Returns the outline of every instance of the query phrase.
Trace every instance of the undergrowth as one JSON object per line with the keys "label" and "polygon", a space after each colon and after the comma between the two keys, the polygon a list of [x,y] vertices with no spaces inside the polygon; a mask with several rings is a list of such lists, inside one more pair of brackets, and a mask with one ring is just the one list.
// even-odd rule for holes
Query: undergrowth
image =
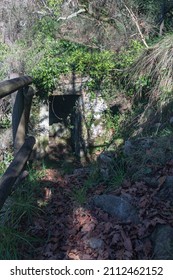
{"label": "undergrowth", "polygon": [[44,210],[38,206],[37,198],[42,191],[40,180],[45,174],[44,169],[44,163],[39,171],[33,167],[27,167],[28,173],[28,177],[18,186],[14,188],[10,197],[6,201],[0,213],[0,237],[1,241],[0,248],[0,259],[4,260],[9,259],[26,259],[30,258],[30,254],[33,254],[35,248],[34,246],[42,241],[31,235],[29,231],[29,227],[33,222],[35,217],[37,217]]}

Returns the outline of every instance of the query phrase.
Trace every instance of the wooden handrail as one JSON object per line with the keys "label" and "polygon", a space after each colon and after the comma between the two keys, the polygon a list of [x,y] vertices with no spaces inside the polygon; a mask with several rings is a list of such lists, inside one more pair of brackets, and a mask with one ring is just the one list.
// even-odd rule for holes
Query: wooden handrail
{"label": "wooden handrail", "polygon": [[20,149],[17,153],[14,159],[9,166],[0,180],[0,209],[1,209],[5,201],[10,194],[13,186],[21,173],[23,170],[27,161],[28,160],[31,153],[34,145],[35,143],[35,138],[31,136],[27,138],[24,143]]}
{"label": "wooden handrail", "polygon": [[26,86],[31,84],[32,82],[32,78],[29,76],[22,76],[20,77],[8,80],[6,80],[0,83],[0,98],[2,98],[22,88]]}
{"label": "wooden handrail", "polygon": [[18,182],[16,181],[24,169],[27,162],[33,149],[35,142],[36,142],[34,136],[27,137],[28,124],[33,95],[34,95],[34,91],[32,87],[28,85],[32,84],[32,78],[28,76],[24,76],[20,77],[14,78],[13,79],[1,82],[0,85],[0,98],[4,97],[12,93],[15,93],[12,95],[13,101],[12,124],[13,136],[14,158],[9,166],[0,180],[0,210],[8,196],[11,192],[13,185]]}

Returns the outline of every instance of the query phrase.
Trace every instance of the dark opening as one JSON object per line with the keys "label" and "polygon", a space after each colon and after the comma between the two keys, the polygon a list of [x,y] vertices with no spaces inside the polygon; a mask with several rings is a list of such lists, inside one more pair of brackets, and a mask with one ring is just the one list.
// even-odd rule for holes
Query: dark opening
{"label": "dark opening", "polygon": [[50,96],[49,99],[49,124],[50,126],[54,125],[54,129],[55,131],[54,135],[50,135],[55,138],[56,136],[56,141],[60,140],[58,145],[63,149],[63,148],[69,151],[75,152],[77,156],[80,152],[80,144],[81,122],[81,117],[79,108],[78,103],[79,105],[79,95],[61,95],[57,96]]}

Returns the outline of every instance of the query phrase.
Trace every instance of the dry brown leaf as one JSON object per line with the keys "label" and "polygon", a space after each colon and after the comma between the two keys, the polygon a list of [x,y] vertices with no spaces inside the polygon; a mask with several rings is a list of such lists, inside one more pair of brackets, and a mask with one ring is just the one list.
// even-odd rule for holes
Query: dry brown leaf
{"label": "dry brown leaf", "polygon": [[67,254],[70,259],[75,260],[80,260],[80,256],[75,252],[70,252]]}
{"label": "dry brown leaf", "polygon": [[163,185],[166,179],[166,176],[163,176],[159,178],[158,181],[159,184],[158,185],[159,188]]}
{"label": "dry brown leaf", "polygon": [[112,238],[111,245],[118,244],[116,243],[120,241],[120,234],[119,233],[115,233]]}
{"label": "dry brown leaf", "polygon": [[166,224],[165,220],[162,219],[158,217],[155,217],[155,218],[151,220],[151,224],[154,226],[157,224]]}
{"label": "dry brown leaf", "polygon": [[87,254],[82,254],[81,257],[82,260],[92,260],[93,259],[91,255]]}
{"label": "dry brown leaf", "polygon": [[128,251],[132,251],[133,250],[132,247],[132,243],[130,237],[127,236],[123,230],[121,230],[121,235],[123,239],[123,244],[126,250]]}
{"label": "dry brown leaf", "polygon": [[139,205],[141,208],[145,208],[149,202],[149,199],[145,196],[144,196],[140,199],[139,204]]}
{"label": "dry brown leaf", "polygon": [[133,256],[133,252],[132,251],[128,251],[128,250],[124,252],[124,257],[125,255],[126,259],[130,259],[128,260],[132,259]]}
{"label": "dry brown leaf", "polygon": [[104,233],[111,231],[109,230],[112,229],[113,226],[111,222],[106,222],[104,225]]}
{"label": "dry brown leaf", "polygon": [[147,257],[151,254],[152,249],[152,245],[150,240],[148,238],[147,241],[146,239],[143,247],[143,250],[145,254],[146,258]]}
{"label": "dry brown leaf", "polygon": [[119,260],[123,260],[124,258],[124,248],[121,249],[116,251],[115,256],[116,254],[116,259]]}
{"label": "dry brown leaf", "polygon": [[92,232],[93,231],[95,227],[95,223],[91,222],[92,223],[84,224],[81,230],[81,232],[85,233],[90,232]]}
{"label": "dry brown leaf", "polygon": [[125,249],[131,252],[133,251],[132,243],[130,238],[128,237],[127,236],[124,242],[124,245]]}

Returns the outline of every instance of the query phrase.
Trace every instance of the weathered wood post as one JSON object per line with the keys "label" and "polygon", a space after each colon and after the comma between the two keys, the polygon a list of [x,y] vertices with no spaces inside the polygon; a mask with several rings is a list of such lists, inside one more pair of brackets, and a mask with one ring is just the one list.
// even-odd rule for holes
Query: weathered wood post
{"label": "weathered wood post", "polygon": [[15,149],[14,154],[15,155],[14,159],[7,169],[3,176],[1,177],[0,182],[0,210],[8,196],[11,192],[13,186],[17,181],[19,176],[23,171],[27,161],[29,158],[35,144],[35,138],[31,136],[26,139],[26,136],[28,128],[28,124],[31,106],[32,98],[34,94],[34,90],[28,85],[32,83],[32,78],[28,76],[24,76],[20,77],[16,77],[10,80],[5,81],[0,84],[0,98],[4,97],[12,93],[13,93],[14,97],[14,104],[12,118],[13,137],[14,149]]}
{"label": "weathered wood post", "polygon": [[28,126],[30,111],[32,102],[33,94],[34,96],[34,91],[32,87],[30,87],[26,86],[17,92],[13,108],[12,119],[13,140],[14,152],[14,156],[23,144],[27,135],[28,130]]}
{"label": "weathered wood post", "polygon": [[3,176],[1,177],[0,182],[0,209],[1,209],[5,201],[10,194],[13,186],[18,178],[20,174],[21,174],[30,155],[32,151],[33,147],[35,143],[35,138],[31,136],[27,138],[22,146],[15,156],[14,160],[12,162],[7,169]]}
{"label": "weathered wood post", "polygon": [[10,80],[6,80],[0,83],[0,98],[4,97],[10,94],[11,93],[13,93],[20,88],[21,88],[28,85],[32,83],[32,78],[28,76],[24,76],[16,78]]}
{"label": "weathered wood post", "polygon": [[18,153],[17,152],[24,142],[26,135],[29,116],[32,99],[34,92],[28,85],[32,83],[32,78],[28,76],[17,77],[15,77],[19,75],[15,73],[12,74],[13,79],[3,81],[0,85],[0,98],[4,97],[12,93],[13,93],[12,97],[14,105],[13,107],[12,120],[13,140],[14,150],[14,154]]}
{"label": "weathered wood post", "polygon": [[24,91],[24,106],[25,122],[25,135],[27,138],[28,131],[28,127],[30,115],[31,108],[32,102],[33,97],[35,93],[34,89],[30,86],[27,86],[25,90]]}
{"label": "weathered wood post", "polygon": [[32,78],[27,76],[17,77],[19,75],[14,73],[12,75],[13,79],[9,80],[10,81],[5,81],[7,85],[6,86],[8,92],[13,92],[12,99],[13,110],[12,115],[12,129],[13,137],[14,155],[15,155],[25,141],[26,135],[28,128],[28,124],[30,111],[32,100],[32,98],[34,94],[34,90],[30,87],[27,86],[32,83]]}

